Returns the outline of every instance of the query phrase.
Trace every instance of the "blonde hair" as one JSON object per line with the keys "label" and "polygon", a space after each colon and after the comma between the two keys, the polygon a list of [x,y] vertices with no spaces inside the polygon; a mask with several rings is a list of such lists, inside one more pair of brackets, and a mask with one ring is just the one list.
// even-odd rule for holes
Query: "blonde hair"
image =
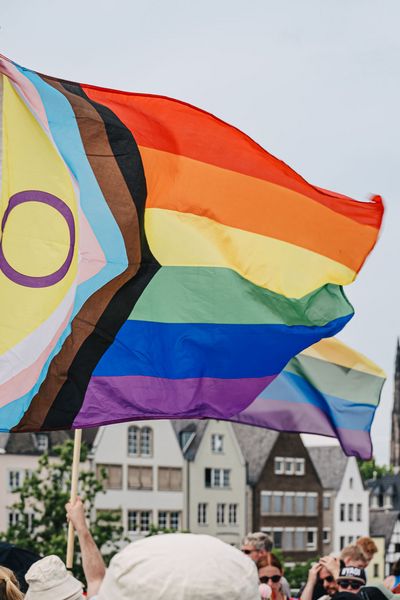
{"label": "blonde hair", "polygon": [[362,561],[368,564],[368,559],[361,545],[356,544],[352,544],[345,547],[342,551],[340,555],[340,559],[343,560],[350,559],[354,561]]}
{"label": "blonde hair", "polygon": [[18,582],[13,572],[9,569],[0,565],[0,600],[23,600],[24,596],[20,590]]}

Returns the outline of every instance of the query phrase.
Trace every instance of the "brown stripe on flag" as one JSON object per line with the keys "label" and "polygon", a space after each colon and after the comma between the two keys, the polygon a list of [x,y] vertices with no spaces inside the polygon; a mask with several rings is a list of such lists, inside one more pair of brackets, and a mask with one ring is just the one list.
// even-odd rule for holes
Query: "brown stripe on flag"
{"label": "brown stripe on flag", "polygon": [[138,217],[134,201],[112,151],[104,123],[97,111],[86,99],[69,92],[57,81],[43,77],[46,82],[64,95],[70,103],[75,114],[85,151],[103,194],[124,238],[129,265],[126,270],[92,295],[83,306],[72,322],[72,330],[59,352],[51,362],[47,376],[22,419],[12,431],[36,431],[40,429],[53,402],[68,377],[68,371],[79,349],[93,332],[98,320],[117,291],[138,272],[141,260],[141,247]]}

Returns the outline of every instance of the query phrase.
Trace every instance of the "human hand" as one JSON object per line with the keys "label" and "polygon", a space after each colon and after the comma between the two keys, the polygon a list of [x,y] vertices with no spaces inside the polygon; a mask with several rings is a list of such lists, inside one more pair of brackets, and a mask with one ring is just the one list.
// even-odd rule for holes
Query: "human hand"
{"label": "human hand", "polygon": [[77,533],[81,532],[87,529],[86,519],[85,515],[84,506],[81,499],[77,497],[74,503],[68,502],[65,506],[67,514],[67,518],[73,525]]}
{"label": "human hand", "polygon": [[308,582],[311,583],[316,583],[319,573],[321,569],[321,564],[319,563],[314,563],[316,564],[312,565],[308,573]]}
{"label": "human hand", "polygon": [[324,567],[332,574],[335,579],[339,576],[340,568],[340,563],[338,559],[332,556],[325,556],[320,559],[320,564]]}

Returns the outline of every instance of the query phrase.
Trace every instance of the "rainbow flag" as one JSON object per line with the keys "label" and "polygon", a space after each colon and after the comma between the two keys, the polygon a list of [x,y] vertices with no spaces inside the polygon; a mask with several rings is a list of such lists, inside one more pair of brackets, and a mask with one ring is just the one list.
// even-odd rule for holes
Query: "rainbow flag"
{"label": "rainbow flag", "polygon": [[336,334],[354,314],[341,286],[352,282],[376,242],[384,209],[379,196],[363,203],[314,187],[240,131],[202,110],[170,98],[103,89],[41,75],[2,58],[0,72],[4,74],[0,268],[0,431],[31,431],[85,427],[132,419],[195,417],[228,419],[246,409],[296,354],[323,338]]}
{"label": "rainbow flag", "polygon": [[380,368],[366,357],[347,346],[335,338],[327,338],[308,348],[291,360],[277,378],[243,411],[230,420],[276,430],[318,434],[337,438],[346,454],[356,456],[364,460],[370,459],[372,455],[372,445],[370,435],[371,426],[386,376]]}

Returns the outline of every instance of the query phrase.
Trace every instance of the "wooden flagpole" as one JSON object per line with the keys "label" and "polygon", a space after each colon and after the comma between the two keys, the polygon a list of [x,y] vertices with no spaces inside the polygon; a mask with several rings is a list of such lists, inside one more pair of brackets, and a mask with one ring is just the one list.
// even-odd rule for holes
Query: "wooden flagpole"
{"label": "wooden flagpole", "polygon": [[[73,503],[76,501],[78,491],[79,469],[81,450],[82,429],[75,429],[73,456],[71,482],[71,489],[70,502]],[[66,565],[67,569],[72,569],[74,553],[74,542],[75,532],[72,523],[69,521],[68,531],[67,546]]]}

